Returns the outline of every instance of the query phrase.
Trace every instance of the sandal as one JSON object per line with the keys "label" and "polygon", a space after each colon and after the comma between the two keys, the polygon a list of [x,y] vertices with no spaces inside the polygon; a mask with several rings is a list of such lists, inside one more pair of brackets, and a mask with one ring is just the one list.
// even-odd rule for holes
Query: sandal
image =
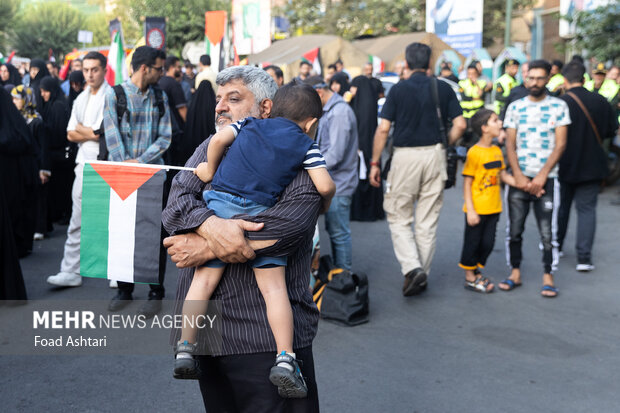
{"label": "sandal", "polygon": [[499,283],[508,285],[508,288],[503,288],[498,285],[498,288],[501,290],[506,291],[510,291],[522,285],[522,283],[516,283],[512,280],[508,278],[504,280]]}
{"label": "sandal", "polygon": [[463,287],[469,290],[481,293],[490,293],[494,290],[494,286],[488,291],[487,288],[491,281],[487,278],[480,275],[473,281],[466,281]]}
{"label": "sandal", "polygon": [[[558,296],[559,292],[559,291],[555,286],[547,285],[543,285],[542,289],[541,290],[541,295],[546,298],[554,298]],[[546,291],[554,293],[553,295],[542,294]]]}

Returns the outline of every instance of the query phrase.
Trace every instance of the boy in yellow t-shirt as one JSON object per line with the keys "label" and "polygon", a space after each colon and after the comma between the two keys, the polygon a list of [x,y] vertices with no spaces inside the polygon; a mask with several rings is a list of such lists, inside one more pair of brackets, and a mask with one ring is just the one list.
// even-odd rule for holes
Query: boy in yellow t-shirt
{"label": "boy in yellow t-shirt", "polygon": [[515,185],[514,177],[506,173],[503,155],[499,147],[492,145],[492,139],[500,134],[501,122],[493,111],[486,109],[481,109],[472,117],[471,122],[474,132],[481,137],[478,143],[469,149],[462,174],[464,178],[464,202],[463,210],[466,214],[466,222],[463,248],[459,266],[465,270],[465,288],[476,292],[489,293],[493,291],[495,285],[480,273],[479,268],[483,268],[494,246],[496,227],[502,208],[500,185],[500,180],[511,186]]}

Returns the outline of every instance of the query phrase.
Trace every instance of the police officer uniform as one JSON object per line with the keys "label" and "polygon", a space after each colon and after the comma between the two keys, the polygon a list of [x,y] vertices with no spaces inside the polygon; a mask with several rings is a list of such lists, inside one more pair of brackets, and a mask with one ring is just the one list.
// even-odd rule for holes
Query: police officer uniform
{"label": "police officer uniform", "polygon": [[[495,84],[495,99],[494,108],[495,112],[499,115],[503,107],[504,107],[512,89],[518,85],[518,83],[516,79],[508,73],[504,73],[503,75],[498,78]],[[508,59],[510,60],[506,60],[504,67],[514,65],[519,65],[519,62],[513,59]]]}

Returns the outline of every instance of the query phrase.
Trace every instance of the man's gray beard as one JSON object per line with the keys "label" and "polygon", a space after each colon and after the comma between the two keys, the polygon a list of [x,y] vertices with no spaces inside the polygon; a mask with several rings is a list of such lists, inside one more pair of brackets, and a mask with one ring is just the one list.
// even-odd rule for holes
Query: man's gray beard
{"label": "man's gray beard", "polygon": [[[257,104],[251,110],[243,115],[239,118],[235,120],[236,119],[231,119],[233,123],[237,121],[248,117],[252,117],[259,118],[260,116],[260,110]],[[216,120],[215,127],[216,132],[220,132],[220,128],[217,122],[217,114],[216,116]],[[228,126],[229,124],[225,125]]]}

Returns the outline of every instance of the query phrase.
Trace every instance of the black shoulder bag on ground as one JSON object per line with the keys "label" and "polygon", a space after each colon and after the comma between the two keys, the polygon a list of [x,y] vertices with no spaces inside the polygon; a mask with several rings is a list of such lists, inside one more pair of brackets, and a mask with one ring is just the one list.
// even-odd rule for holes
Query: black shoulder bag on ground
{"label": "black shoulder bag on ground", "polygon": [[368,322],[369,307],[368,288],[368,278],[363,274],[356,274],[344,269],[334,267],[330,255],[320,257],[320,262],[318,278],[313,290],[313,297],[321,314],[321,318],[349,326],[354,326]]}
{"label": "black shoulder bag on ground", "polygon": [[454,186],[456,182],[456,175],[458,163],[458,155],[455,147],[449,144],[448,138],[440,108],[438,92],[438,81],[435,77],[431,77],[431,92],[434,104],[435,104],[439,125],[440,137],[443,141],[446,151],[446,156],[447,178],[444,189],[448,189]]}
{"label": "black shoulder bag on ground", "polygon": [[[123,88],[120,84],[118,85],[112,86],[116,96],[116,104],[117,120],[120,133],[121,122],[124,114],[127,113],[128,121],[130,121],[130,114],[127,103],[127,97]],[[161,88],[155,86],[151,86],[155,95],[155,104],[158,109],[158,122],[164,116],[165,112],[164,102]],[[109,152],[107,148],[104,131],[103,121],[100,129],[101,133],[99,139],[99,153],[96,160],[108,160]]]}

